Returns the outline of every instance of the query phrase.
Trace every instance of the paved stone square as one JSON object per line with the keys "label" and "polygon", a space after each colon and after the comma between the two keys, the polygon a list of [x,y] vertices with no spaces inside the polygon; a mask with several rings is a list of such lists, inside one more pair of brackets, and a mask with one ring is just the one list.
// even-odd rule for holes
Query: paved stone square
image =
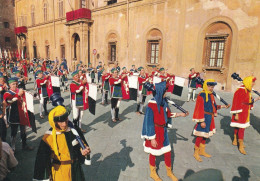
{"label": "paved stone square", "polygon": [[[204,158],[202,163],[197,162],[193,157],[194,138],[192,131],[195,124],[192,119],[195,102],[185,102],[187,97],[187,89],[185,89],[182,97],[178,97],[174,95],[168,96],[191,113],[188,117],[175,119],[173,123],[173,128],[168,130],[172,151],[173,171],[177,177],[181,180],[190,175],[203,169],[212,168],[218,169],[222,172],[223,176],[226,181],[241,181],[243,180],[256,181],[260,180],[260,101],[256,103],[251,115],[251,127],[247,128],[245,132],[245,144],[248,155],[242,155],[232,143],[233,131],[230,127],[230,109],[224,109],[219,111],[219,115],[215,120],[217,133],[212,137],[208,141],[206,149],[208,153],[212,154],[212,158]],[[87,181],[151,181],[149,169],[148,156],[143,150],[143,141],[140,137],[144,115],[139,116],[135,113],[136,105],[136,101],[122,101],[120,107],[120,115],[123,120],[114,124],[111,120],[110,105],[105,106],[101,105],[101,97],[99,93],[96,108],[96,113],[95,117],[86,110],[84,114],[83,129],[87,130],[85,136],[92,150],[91,156],[92,162],[92,166],[82,166],[84,170]],[[19,162],[18,166],[9,176],[10,180],[15,181],[32,181],[35,158],[39,143],[45,131],[49,129],[49,124],[46,117],[45,119],[40,119],[39,114],[39,102],[35,100],[35,111],[38,133],[33,133],[28,128],[28,143],[34,146],[36,150],[29,152],[21,150],[21,142],[17,140],[17,149],[15,154]],[[163,180],[168,181],[163,156],[158,158],[156,163],[159,168],[158,173]],[[219,93],[228,103],[232,104],[233,93],[221,92]],[[65,100],[65,104],[69,105],[69,91],[61,94]],[[26,87],[32,91],[33,84],[31,81]],[[10,139],[10,129],[8,129],[8,142]],[[173,107],[172,107],[172,112],[180,112]],[[52,109],[52,105],[48,104],[48,110]],[[147,97],[147,101],[152,97]]]}

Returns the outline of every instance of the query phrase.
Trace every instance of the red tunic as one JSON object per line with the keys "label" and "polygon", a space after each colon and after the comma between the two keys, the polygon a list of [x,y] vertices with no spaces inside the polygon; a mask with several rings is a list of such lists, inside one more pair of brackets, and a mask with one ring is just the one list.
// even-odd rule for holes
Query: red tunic
{"label": "red tunic", "polygon": [[23,64],[23,68],[24,76],[27,77],[28,77],[27,68],[26,63],[24,66]]}
{"label": "red tunic", "polygon": [[44,85],[40,85],[45,82],[47,88],[47,83],[48,81],[46,77],[42,79],[36,79],[37,89],[38,87],[38,93],[41,94],[42,92],[41,87]]}
{"label": "red tunic", "polygon": [[[160,111],[159,113],[158,108],[155,100],[150,100],[147,107],[151,110],[152,110],[154,127],[155,135],[145,140],[144,146],[145,152],[150,153],[153,155],[158,156],[168,152],[171,150],[168,137],[167,128],[168,127],[162,125],[165,125],[167,123],[167,119],[171,117],[172,115],[171,111],[167,108],[164,111],[164,107],[160,106]],[[158,147],[153,147],[151,143],[151,140],[155,138],[155,139],[158,145],[156,146]],[[165,119],[165,112],[166,110],[166,115],[167,117]],[[150,114],[150,111],[147,113]]]}
{"label": "red tunic", "polygon": [[[232,107],[230,113],[233,114],[232,116],[230,127],[246,128],[250,126],[250,110],[253,109],[253,106],[251,98],[250,93],[248,90],[247,93],[244,86],[240,86],[236,91],[233,98],[233,102]],[[235,121],[235,116],[234,114],[238,114],[239,116],[239,117],[238,121]]]}
{"label": "red tunic", "polygon": [[104,89],[104,85],[105,81],[109,79],[111,75],[110,73],[105,73],[107,74],[102,75],[102,86]]}
{"label": "red tunic", "polygon": [[82,92],[83,90],[83,109],[85,110],[89,108],[88,102],[88,98],[89,86],[86,82],[86,84],[80,83],[78,83],[74,81],[73,80],[71,84],[70,84],[71,100],[75,100],[77,92],[75,91],[79,90],[82,86],[83,87],[81,91]]}
{"label": "red tunic", "polygon": [[111,93],[113,93],[115,82],[118,82],[120,79],[122,84],[121,76],[119,76],[116,78],[110,77],[109,80],[110,89]]}
{"label": "red tunic", "polygon": [[[10,101],[12,101],[13,98],[19,98],[16,100],[18,111],[19,116],[19,120],[20,122],[18,124],[25,125],[31,127],[30,123],[27,109],[26,100],[25,94],[24,94],[21,96],[18,95],[19,89],[17,89],[16,92],[15,92],[11,90],[7,91],[4,95],[4,97],[3,97],[7,104],[7,106],[11,106],[12,103],[7,102]],[[9,117],[16,116],[17,115],[14,115],[10,114]],[[12,122],[13,124],[17,124],[18,123],[16,122]],[[14,120],[16,120],[16,118],[11,119]],[[10,121],[10,118],[9,119]]]}

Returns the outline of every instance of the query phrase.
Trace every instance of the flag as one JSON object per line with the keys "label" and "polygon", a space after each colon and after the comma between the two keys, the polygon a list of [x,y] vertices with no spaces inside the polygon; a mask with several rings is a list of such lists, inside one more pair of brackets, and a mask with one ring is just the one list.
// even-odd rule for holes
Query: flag
{"label": "flag", "polygon": [[55,76],[51,76],[50,82],[49,87],[47,85],[47,92],[49,91],[48,95],[56,92],[60,93],[60,82],[59,77]]}
{"label": "flag", "polygon": [[127,100],[130,99],[129,89],[128,78],[127,76],[122,82],[121,86],[122,90],[122,95],[123,99]]}
{"label": "flag", "polygon": [[[88,83],[89,87],[88,97],[85,97],[89,99],[88,100],[89,112],[93,114],[94,116],[95,114],[96,105],[97,95],[97,85],[95,84],[89,84]],[[87,90],[87,88],[85,88],[85,93]]]}
{"label": "flag", "polygon": [[33,100],[33,95],[27,92],[25,92],[25,94],[23,96],[22,106],[22,110],[19,113],[20,120],[20,124],[25,125],[31,127],[33,132],[37,133],[37,131],[35,121],[34,109]]}
{"label": "flag", "polygon": [[181,97],[182,95],[182,93],[185,81],[185,78],[175,76],[174,87],[173,92],[172,93]]}
{"label": "flag", "polygon": [[128,76],[129,88],[130,100],[137,100],[138,84],[138,76]]}
{"label": "flag", "polygon": [[154,76],[153,78],[153,82],[154,86],[156,83],[160,83],[161,82],[161,78],[156,76]]}

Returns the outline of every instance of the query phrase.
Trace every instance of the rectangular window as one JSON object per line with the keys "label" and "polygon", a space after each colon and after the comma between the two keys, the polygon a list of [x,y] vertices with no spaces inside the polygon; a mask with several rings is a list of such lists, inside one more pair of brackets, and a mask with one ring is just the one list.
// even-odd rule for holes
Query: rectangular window
{"label": "rectangular window", "polygon": [[107,3],[107,5],[109,5],[117,3],[117,0],[108,0]]}
{"label": "rectangular window", "polygon": [[9,28],[10,27],[9,22],[4,22],[4,28]]}
{"label": "rectangular window", "polygon": [[110,52],[111,57],[110,61],[114,62],[115,60],[116,62],[116,44],[112,44],[110,45],[111,47],[111,54]]}
{"label": "rectangular window", "polygon": [[31,16],[32,25],[35,25],[35,21],[34,12],[33,13],[32,11]]}
{"label": "rectangular window", "polygon": [[50,55],[49,46],[50,45],[46,46],[46,58],[50,58]]}
{"label": "rectangular window", "polygon": [[60,0],[59,3],[59,16],[61,19],[64,15],[63,1],[64,0]]}
{"label": "rectangular window", "polygon": [[5,41],[6,43],[11,42],[10,37],[5,37]]}
{"label": "rectangular window", "polygon": [[86,8],[86,0],[81,0],[81,8]]}
{"label": "rectangular window", "polygon": [[47,20],[47,4],[44,4],[44,10],[43,8],[44,12],[44,22],[48,21]]}
{"label": "rectangular window", "polygon": [[206,61],[205,62],[207,67],[211,68],[215,68],[219,69],[222,68],[224,62],[225,48],[225,44],[227,36],[228,35],[218,36],[211,36],[213,35],[206,37],[207,43],[206,57]]}
{"label": "rectangular window", "polygon": [[61,45],[61,58],[65,58],[65,45]]}
{"label": "rectangular window", "polygon": [[157,40],[153,40],[155,41],[148,41],[148,63],[154,64],[158,64],[159,60],[159,41]]}

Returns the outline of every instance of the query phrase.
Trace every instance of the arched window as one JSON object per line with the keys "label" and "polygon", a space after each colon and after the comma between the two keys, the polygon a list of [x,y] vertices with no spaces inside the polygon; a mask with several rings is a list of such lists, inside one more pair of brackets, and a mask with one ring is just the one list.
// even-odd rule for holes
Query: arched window
{"label": "arched window", "polygon": [[35,7],[36,6],[32,5],[31,10],[31,24],[34,25],[35,25]]}
{"label": "arched window", "polygon": [[116,61],[117,59],[117,35],[115,33],[111,33],[108,37],[108,61],[111,62],[111,63]]}
{"label": "arched window", "polygon": [[160,30],[157,29],[153,29],[149,31],[147,35],[146,50],[147,63],[150,64],[158,64],[160,61],[162,53],[162,34]]}
{"label": "arched window", "polygon": [[48,8],[47,10],[48,6],[47,3],[44,3],[43,7],[44,21],[45,23],[48,19]]}
{"label": "arched window", "polygon": [[205,35],[204,46],[204,52],[203,61],[205,69],[220,70],[226,66],[224,65],[228,66],[232,37],[232,31],[229,25],[223,22],[217,22],[212,24],[208,27],[208,28]]}
{"label": "arched window", "polygon": [[63,0],[59,0],[58,2],[59,12],[59,18],[65,17],[64,16],[64,5]]}

